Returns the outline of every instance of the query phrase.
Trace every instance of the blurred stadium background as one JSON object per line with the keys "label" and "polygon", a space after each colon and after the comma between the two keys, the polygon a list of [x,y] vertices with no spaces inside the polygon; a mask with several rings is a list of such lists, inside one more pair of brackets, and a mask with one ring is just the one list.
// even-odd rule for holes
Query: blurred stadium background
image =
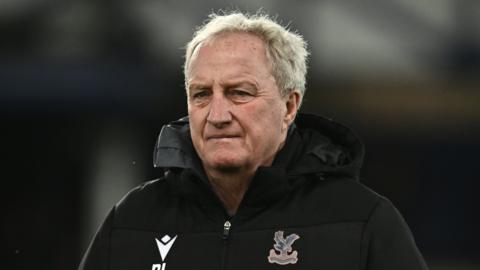
{"label": "blurred stadium background", "polygon": [[260,8],[301,33],[309,43],[311,56],[306,99],[302,110],[331,117],[355,129],[368,146],[362,182],[392,200],[404,215],[431,269],[436,270],[452,269],[461,270],[480,269],[479,159],[480,143],[480,0],[325,0],[321,1],[251,0],[226,3],[218,0],[193,1],[147,0],[0,0],[0,107],[2,155],[1,269],[75,269],[94,232],[108,210],[132,187],[159,176],[159,172],[153,169],[151,159],[154,143],[162,125],[186,114],[182,72],[183,48],[198,24],[213,10],[238,8],[252,13]]}

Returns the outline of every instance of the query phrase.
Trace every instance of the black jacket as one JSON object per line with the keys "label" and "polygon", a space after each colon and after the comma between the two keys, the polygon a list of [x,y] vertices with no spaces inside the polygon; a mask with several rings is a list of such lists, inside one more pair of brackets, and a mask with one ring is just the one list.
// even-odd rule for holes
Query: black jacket
{"label": "black jacket", "polygon": [[154,166],[164,168],[166,172],[162,178],[144,184],[129,192],[111,211],[94,238],[81,263],[80,269],[104,270],[141,269],[155,270],[198,269],[220,270],[249,269],[327,269],[345,270],[371,269],[405,270],[428,269],[416,246],[408,226],[391,202],[359,183],[358,178],[364,152],[362,144],[348,129],[332,121],[311,115],[299,115],[290,129],[285,146],[277,155],[272,166],[259,168],[236,214],[229,217],[221,202],[211,189],[189,136],[188,118],[184,118],[163,127],[154,152]]}

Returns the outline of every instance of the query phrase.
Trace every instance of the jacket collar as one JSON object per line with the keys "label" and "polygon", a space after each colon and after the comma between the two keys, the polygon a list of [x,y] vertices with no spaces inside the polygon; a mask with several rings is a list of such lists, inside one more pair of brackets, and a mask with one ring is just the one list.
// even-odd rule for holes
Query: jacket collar
{"label": "jacket collar", "polygon": [[[294,175],[314,173],[328,173],[346,175],[354,178],[358,178],[364,155],[364,146],[358,137],[348,128],[329,119],[309,114],[299,114],[294,123],[290,128],[285,145],[277,155],[272,166],[284,168],[289,175]],[[175,168],[191,169],[200,176],[205,176],[200,160],[193,146],[190,135],[188,117],[184,117],[167,125],[162,128],[155,147],[153,158],[155,167],[166,169]]]}
{"label": "jacket collar", "polygon": [[[347,176],[354,179],[358,178],[360,168],[363,160],[364,150],[363,145],[357,137],[347,128],[329,119],[309,114],[298,114],[294,124],[290,127],[284,147],[278,153],[271,167],[260,167],[256,173],[240,207],[246,207],[253,208],[273,202],[282,197],[290,189],[291,181],[302,175],[314,174]],[[154,166],[166,170],[181,171],[180,180],[175,180],[181,191],[187,198],[205,200],[198,190],[206,188],[213,194],[198,156],[193,146],[190,135],[188,117],[184,117],[163,127],[158,138],[154,153]]]}

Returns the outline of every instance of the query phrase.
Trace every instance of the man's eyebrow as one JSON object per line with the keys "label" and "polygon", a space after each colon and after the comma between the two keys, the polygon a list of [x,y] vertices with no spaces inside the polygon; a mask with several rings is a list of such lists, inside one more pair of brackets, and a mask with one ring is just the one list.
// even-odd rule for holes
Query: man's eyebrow
{"label": "man's eyebrow", "polygon": [[202,89],[209,88],[209,86],[205,84],[201,83],[190,83],[188,86],[188,90]]}
{"label": "man's eyebrow", "polygon": [[[236,80],[226,81],[221,83],[221,86],[225,88],[244,87],[252,88],[250,89],[253,90],[258,90],[260,86],[256,82],[251,80],[239,79],[240,80]],[[202,82],[196,82],[194,81],[190,83],[189,82],[187,90],[189,91],[203,89],[209,89],[212,87],[210,84]]]}
{"label": "man's eyebrow", "polygon": [[258,89],[259,88],[258,84],[252,81],[248,80],[239,80],[237,81],[225,82],[223,85],[223,86],[228,88],[245,86],[253,88],[252,90]]}

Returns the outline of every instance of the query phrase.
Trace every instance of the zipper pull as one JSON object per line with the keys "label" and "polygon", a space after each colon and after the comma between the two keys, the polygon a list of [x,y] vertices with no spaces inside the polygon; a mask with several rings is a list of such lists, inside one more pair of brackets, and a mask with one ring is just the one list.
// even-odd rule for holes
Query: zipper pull
{"label": "zipper pull", "polygon": [[230,222],[227,220],[224,224],[223,228],[223,232],[222,237],[223,239],[227,239],[230,233],[231,226],[232,226]]}

